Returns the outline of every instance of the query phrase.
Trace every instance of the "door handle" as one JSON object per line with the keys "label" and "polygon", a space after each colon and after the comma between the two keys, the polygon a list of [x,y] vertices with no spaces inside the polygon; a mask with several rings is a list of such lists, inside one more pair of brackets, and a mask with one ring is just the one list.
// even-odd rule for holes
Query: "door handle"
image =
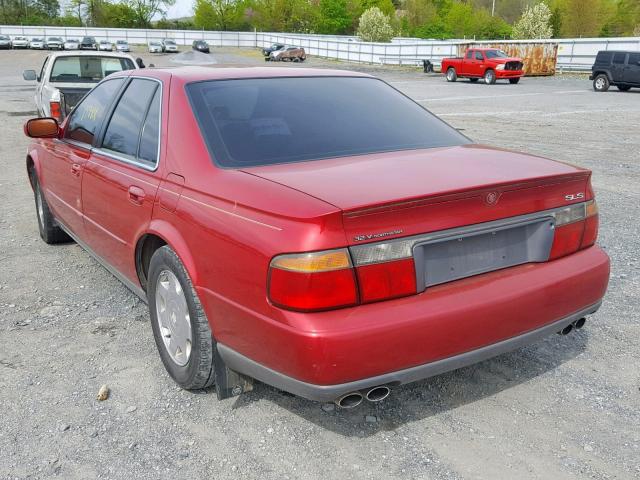
{"label": "door handle", "polygon": [[80,164],[75,163],[71,165],[71,173],[76,176],[79,176],[82,168]]}
{"label": "door handle", "polygon": [[135,186],[130,186],[128,190],[129,199],[133,203],[138,205],[142,205],[145,197],[145,192],[142,188]]}

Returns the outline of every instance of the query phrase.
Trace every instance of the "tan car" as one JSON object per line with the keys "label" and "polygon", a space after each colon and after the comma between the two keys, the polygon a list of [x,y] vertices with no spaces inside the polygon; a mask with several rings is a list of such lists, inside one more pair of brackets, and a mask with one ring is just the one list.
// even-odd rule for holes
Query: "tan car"
{"label": "tan car", "polygon": [[306,59],[306,53],[303,47],[289,46],[285,46],[283,49],[271,52],[269,56],[270,61],[288,61],[301,62]]}

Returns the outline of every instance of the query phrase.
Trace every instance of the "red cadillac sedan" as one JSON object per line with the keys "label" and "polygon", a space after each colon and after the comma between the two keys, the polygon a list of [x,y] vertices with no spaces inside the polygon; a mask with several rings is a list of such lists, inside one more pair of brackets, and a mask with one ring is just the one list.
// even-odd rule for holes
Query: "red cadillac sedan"
{"label": "red cadillac sedan", "polygon": [[177,384],[189,390],[215,385],[220,399],[251,389],[253,378],[308,399],[336,402],[345,407],[385,398],[392,387],[445,372],[509,351],[554,333],[579,328],[600,305],[609,281],[609,258],[597,245],[598,212],[588,170],[529,155],[478,145],[381,80],[355,72],[288,68],[186,68],[124,72],[107,77],[82,100],[60,126],[54,119],[32,119],[25,124],[25,133],[33,139],[25,162],[34,193],[40,235],[47,244],[74,239],[134,292],[148,302],[153,332],[162,362]]}

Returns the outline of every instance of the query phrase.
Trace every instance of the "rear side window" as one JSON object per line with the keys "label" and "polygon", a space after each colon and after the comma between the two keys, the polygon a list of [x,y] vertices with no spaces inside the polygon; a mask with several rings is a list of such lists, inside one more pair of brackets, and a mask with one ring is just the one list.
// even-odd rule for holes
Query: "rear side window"
{"label": "rear side window", "polygon": [[473,50],[469,50],[466,55],[467,60],[468,59],[472,59],[473,55],[474,55],[474,51]]}
{"label": "rear side window", "polygon": [[224,80],[198,82],[187,85],[187,91],[202,133],[213,159],[221,166],[234,167],[265,165],[382,152],[450,146],[469,143],[468,139],[398,91],[378,79],[363,77],[323,77],[307,77]]}
{"label": "rear side window", "polygon": [[613,57],[613,63],[616,64],[624,64],[625,62],[626,57],[626,53],[615,53]]}
{"label": "rear side window", "polygon": [[[151,80],[133,79],[121,97],[109,121],[102,143],[102,148],[121,154],[131,159],[136,159],[138,155],[138,148],[147,113],[158,88],[158,83]],[[155,163],[155,154],[151,160]]]}
{"label": "rear side window", "polygon": [[159,144],[160,110],[161,95],[159,87],[156,91],[146,118],[141,135],[138,158],[139,160],[147,162],[154,165],[157,161]]}
{"label": "rear side window", "polygon": [[94,136],[98,128],[103,122],[105,115],[111,104],[117,92],[123,84],[124,79],[118,78],[101,83],[86,95],[82,101],[73,111],[69,120],[66,130],[65,138],[89,145],[93,143]]}
{"label": "rear side window", "polygon": [[596,61],[595,63],[598,64],[602,65],[606,65],[610,64],[613,54],[610,52],[606,52],[602,51],[597,54]]}
{"label": "rear side window", "polygon": [[482,61],[484,58],[482,53],[478,51],[476,51],[475,56],[476,60],[478,60]]}

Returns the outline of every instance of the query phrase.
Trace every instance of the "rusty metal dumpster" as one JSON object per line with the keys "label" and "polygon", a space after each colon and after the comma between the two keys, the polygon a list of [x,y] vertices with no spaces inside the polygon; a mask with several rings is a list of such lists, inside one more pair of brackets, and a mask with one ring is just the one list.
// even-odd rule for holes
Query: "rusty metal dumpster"
{"label": "rusty metal dumpster", "polygon": [[463,56],[465,51],[469,48],[496,48],[502,50],[511,56],[522,58],[524,62],[526,76],[547,76],[554,75],[556,67],[558,47],[558,43],[536,42],[469,42],[471,43],[458,45],[458,55]]}

